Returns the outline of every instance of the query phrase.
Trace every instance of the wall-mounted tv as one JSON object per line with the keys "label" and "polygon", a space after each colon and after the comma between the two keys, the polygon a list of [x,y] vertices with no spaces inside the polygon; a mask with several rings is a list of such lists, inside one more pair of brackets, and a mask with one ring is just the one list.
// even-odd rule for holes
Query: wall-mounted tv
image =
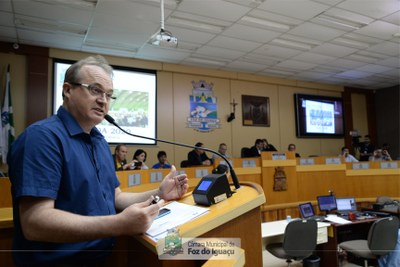
{"label": "wall-mounted tv", "polygon": [[[115,100],[111,100],[108,114],[113,117],[120,126],[129,132],[135,134],[152,138],[157,138],[156,133],[156,127],[157,123],[156,118],[156,95],[157,91],[156,76],[156,71],[117,66],[113,66],[114,72],[113,82],[114,88],[114,95],[118,98]],[[114,126],[105,120],[96,126],[105,137],[108,143],[113,144],[121,143],[128,144],[134,144],[153,145],[157,143],[152,140],[144,139],[130,136],[124,133]],[[57,112],[58,108],[62,105],[62,87],[66,70],[74,61],[58,59],[54,59],[53,88],[53,115]]]}
{"label": "wall-mounted tv", "polygon": [[314,95],[296,94],[294,96],[295,105],[296,129],[296,137],[335,138],[344,138],[344,114],[342,98],[336,97]]}

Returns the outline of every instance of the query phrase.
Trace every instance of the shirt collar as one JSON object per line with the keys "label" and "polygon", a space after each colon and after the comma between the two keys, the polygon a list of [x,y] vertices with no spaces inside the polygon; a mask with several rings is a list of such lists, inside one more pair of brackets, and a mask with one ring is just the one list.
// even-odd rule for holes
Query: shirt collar
{"label": "shirt collar", "polygon": [[[59,118],[63,123],[65,127],[71,136],[77,135],[85,133],[74,117],[62,106],[61,105],[57,112],[57,115]],[[104,137],[96,127],[93,127],[90,133],[91,136],[96,137]]]}

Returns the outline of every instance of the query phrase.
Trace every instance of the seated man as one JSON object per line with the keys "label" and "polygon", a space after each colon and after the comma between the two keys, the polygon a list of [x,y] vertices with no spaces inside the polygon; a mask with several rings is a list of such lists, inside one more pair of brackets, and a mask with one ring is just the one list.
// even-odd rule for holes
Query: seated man
{"label": "seated man", "polygon": [[295,153],[295,157],[298,158],[300,158],[301,157],[299,153],[296,152],[296,145],[294,144],[289,144],[288,147],[288,151],[294,152]]}
{"label": "seated man", "polygon": [[130,170],[130,167],[133,162],[127,162],[126,156],[128,152],[128,147],[124,144],[118,144],[115,149],[115,153],[113,154],[114,166],[116,171]]}
{"label": "seated man", "polygon": [[167,159],[167,155],[165,151],[159,151],[157,155],[157,157],[159,162],[153,165],[152,168],[154,169],[167,168],[171,168],[171,165],[168,164]]}
{"label": "seated man", "polygon": [[[227,158],[231,157],[230,156],[227,152],[227,145],[224,143],[222,143],[219,145],[218,152]],[[212,157],[213,160],[220,158],[221,158],[219,155],[215,154],[213,154]]]}
{"label": "seated man", "polygon": [[188,166],[199,166],[204,165],[208,166],[212,165],[212,160],[208,157],[203,149],[200,149],[204,146],[203,143],[199,142],[195,144],[196,149],[193,150],[188,153]]}
{"label": "seated man", "polygon": [[262,139],[256,139],[255,144],[255,145],[251,147],[249,152],[248,153],[248,157],[260,157],[261,155],[261,153],[264,149],[264,143]]}
{"label": "seated man", "polygon": [[271,145],[265,137],[263,140],[262,138],[263,144],[263,151],[277,151],[277,150],[272,144]]}
{"label": "seated man", "polygon": [[383,154],[383,150],[380,148],[377,149],[375,149],[372,156],[369,159],[369,161],[390,161],[392,160],[387,150],[385,154]]}
{"label": "seated man", "polygon": [[349,153],[349,149],[346,147],[342,147],[341,151],[341,155],[340,153],[339,156],[343,156],[345,160],[345,162],[358,162],[358,161],[354,156]]}

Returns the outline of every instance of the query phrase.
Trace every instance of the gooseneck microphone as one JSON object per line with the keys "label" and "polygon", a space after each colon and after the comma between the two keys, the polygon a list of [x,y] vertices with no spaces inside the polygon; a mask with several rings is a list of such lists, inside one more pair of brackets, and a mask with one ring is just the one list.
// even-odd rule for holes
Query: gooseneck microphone
{"label": "gooseneck microphone", "polygon": [[[199,147],[194,146],[170,141],[159,139],[143,136],[130,133],[122,128],[116,123],[114,118],[113,118],[108,114],[103,117],[111,124],[112,124],[126,134],[136,137],[151,140],[178,146],[190,148],[195,149],[199,149]],[[233,182],[236,189],[240,189],[240,185],[238,179],[234,170],[231,164],[225,156],[218,152],[217,151],[206,148],[201,147],[200,149],[204,150],[217,155],[221,157],[227,164],[229,168],[232,179]]]}

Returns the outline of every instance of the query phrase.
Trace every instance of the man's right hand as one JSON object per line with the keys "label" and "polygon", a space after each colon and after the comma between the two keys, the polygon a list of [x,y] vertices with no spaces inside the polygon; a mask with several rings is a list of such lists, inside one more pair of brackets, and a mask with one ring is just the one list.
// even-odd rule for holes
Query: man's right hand
{"label": "man's right hand", "polygon": [[158,203],[150,205],[152,198],[144,202],[134,204],[128,207],[121,212],[120,216],[123,216],[123,223],[120,225],[124,232],[124,235],[133,235],[145,233],[151,226],[154,220],[157,216],[161,208],[165,203],[162,198]]}

